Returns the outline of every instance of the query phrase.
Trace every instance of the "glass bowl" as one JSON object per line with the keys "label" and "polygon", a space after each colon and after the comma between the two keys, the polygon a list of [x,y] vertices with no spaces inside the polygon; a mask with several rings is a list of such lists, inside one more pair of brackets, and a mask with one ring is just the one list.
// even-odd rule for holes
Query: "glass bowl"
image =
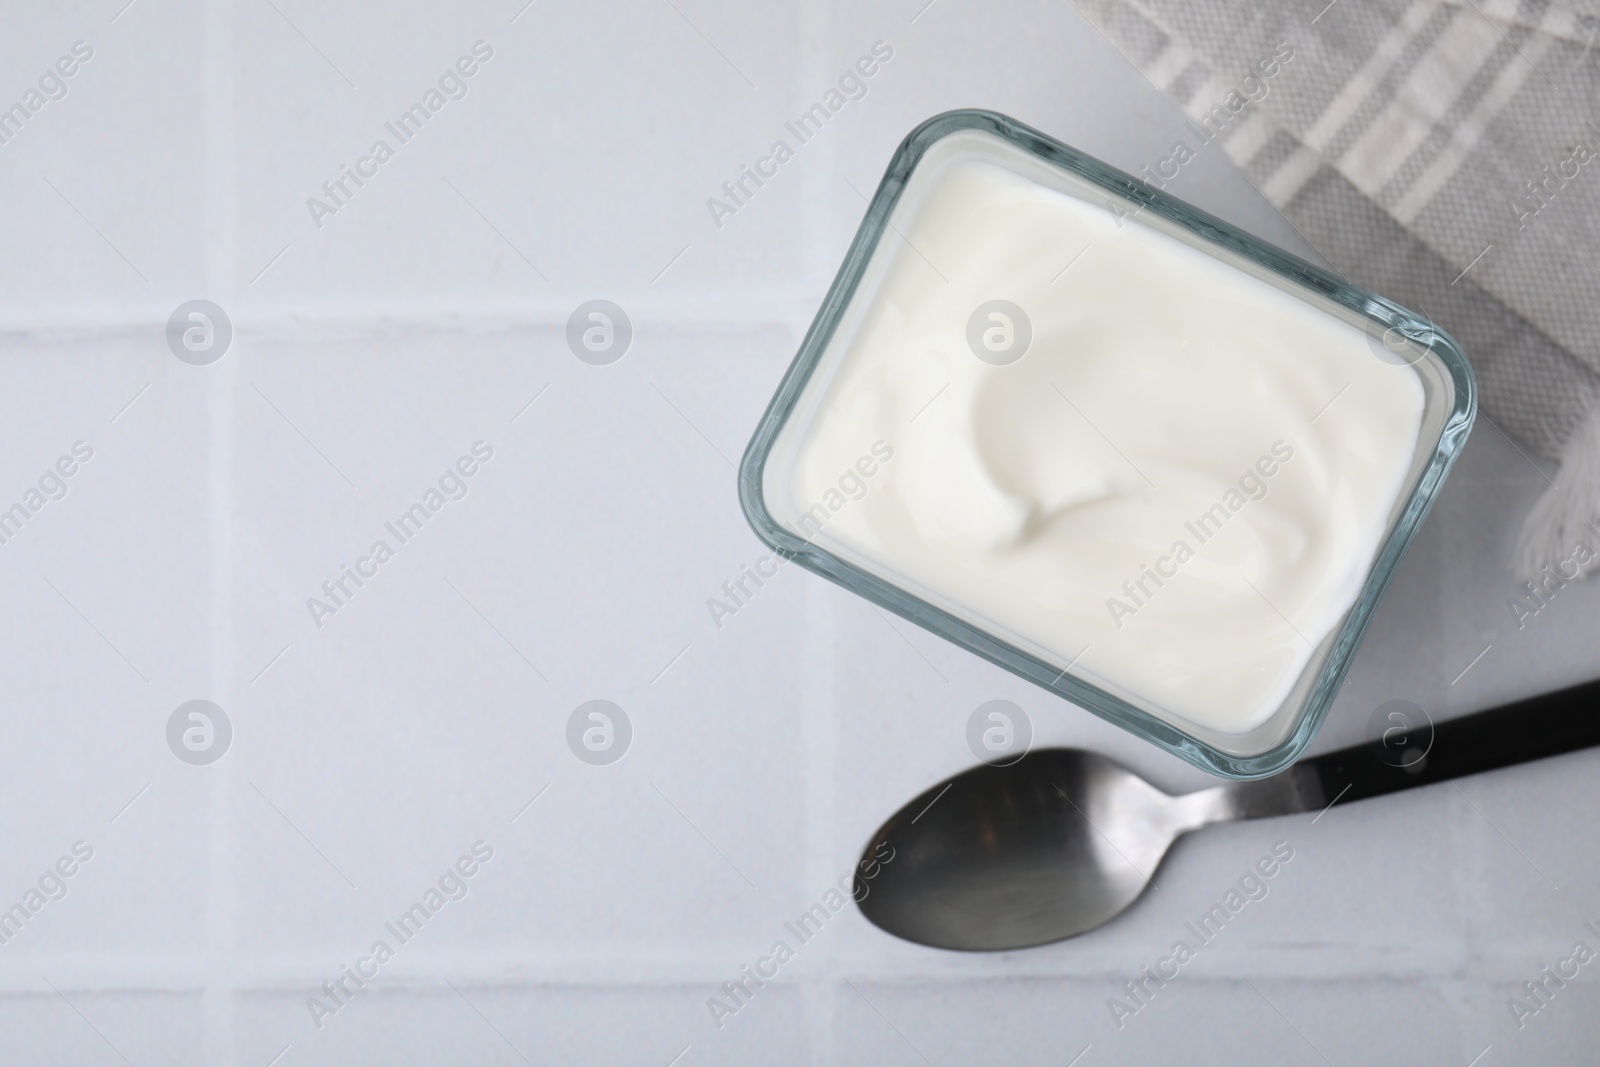
{"label": "glass bowl", "polygon": [[[1472,370],[1457,344],[1427,318],[1374,295],[1003,115],[968,109],[935,116],[914,130],[898,148],[823,304],[745,451],[739,471],[740,503],[757,536],[782,555],[875,603],[1214,774],[1230,778],[1259,778],[1290,766],[1310,742],[1336,695],[1375,607],[1467,437],[1477,408]],[[1404,473],[1381,536],[1342,564],[1348,606],[1315,642],[1304,637],[1303,667],[1285,667],[1274,694],[1247,725],[1208,723],[1177,699],[1150,696],[1160,678],[1113,676],[1080,651],[1048,641],[968,597],[915,575],[886,556],[827,530],[815,505],[795,491],[798,465],[843,368],[873,357],[873,341],[864,334],[886,301],[885,287],[896,265],[916,255],[937,273],[932,261],[909,241],[922,206],[952,164],[977,159],[1107,212],[1113,224],[1097,223],[1099,236],[1133,251],[1182,246],[1208,257],[1183,298],[1201,300],[1224,291],[1274,291],[1360,331],[1372,354],[1421,386],[1421,415],[1408,469],[1400,455],[1384,462]],[[879,440],[878,456],[864,450],[856,482],[865,484],[894,446]],[[1149,295],[1135,286],[1119,291],[1136,314]],[[969,323],[965,340],[982,359]],[[1075,250],[1062,247],[1058,258],[1066,263]]]}

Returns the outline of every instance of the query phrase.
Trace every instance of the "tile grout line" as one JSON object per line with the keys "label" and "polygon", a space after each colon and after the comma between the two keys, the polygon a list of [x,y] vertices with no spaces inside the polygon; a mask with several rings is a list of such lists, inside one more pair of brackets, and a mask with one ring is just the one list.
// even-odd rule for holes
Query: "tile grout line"
{"label": "tile grout line", "polygon": [[[203,250],[205,287],[230,306],[237,291],[238,239],[235,150],[236,127],[233,61],[235,40],[233,0],[207,6],[202,35],[206,47],[199,74],[204,98],[202,117],[206,140]],[[209,655],[211,695],[228,711],[237,712],[235,683],[237,659],[232,591],[234,578],[233,477],[236,387],[240,360],[224,360],[208,378],[207,409],[211,442],[206,472],[211,488],[208,522],[214,588],[208,606],[212,619]],[[236,943],[237,887],[233,876],[235,819],[231,804],[237,760],[223,760],[208,768],[207,782],[206,945],[214,958],[232,957]],[[208,969],[202,996],[204,1062],[222,1067],[239,1067],[235,1022],[236,971],[230,968]]]}
{"label": "tile grout line", "polygon": [[[802,784],[805,796],[803,869],[808,884],[830,879],[828,869],[833,851],[833,807],[840,749],[834,712],[836,612],[834,602],[813,583],[805,583],[803,613],[805,626],[801,653],[808,673],[819,681],[814,691],[805,686],[801,734],[807,761]],[[807,218],[802,277],[829,278],[838,265],[828,234],[836,233],[837,201],[840,137],[818,138],[815,155],[803,176],[801,193]],[[822,59],[835,35],[834,4],[803,5],[798,19],[805,60],[792,66],[786,86],[785,114],[803,106],[811,85],[826,85],[834,75]],[[801,977],[801,1025],[820,1062],[839,1062],[837,1043],[838,986],[827,979],[828,966],[821,966]],[[797,342],[809,327],[812,315],[801,312],[792,328]]]}

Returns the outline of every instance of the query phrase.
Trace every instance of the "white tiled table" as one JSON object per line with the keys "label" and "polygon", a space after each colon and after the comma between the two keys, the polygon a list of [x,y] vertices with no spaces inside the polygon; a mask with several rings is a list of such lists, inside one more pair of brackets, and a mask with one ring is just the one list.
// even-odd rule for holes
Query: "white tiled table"
{"label": "white tiled table", "polygon": [[[976,704],[1003,695],[1029,710],[1040,742],[1096,748],[1174,790],[1204,785],[1201,773],[792,567],[717,629],[704,602],[763,551],[739,514],[731,467],[801,337],[896,142],[922,118],[953,106],[992,106],[1132,170],[1165,151],[1180,117],[1063,3],[796,4],[772,12],[704,0],[367,7],[291,0],[114,0],[0,15],[0,96],[9,101],[81,38],[95,54],[0,153],[0,498],[8,506],[80,438],[95,457],[1,551],[0,902],[16,901],[78,839],[95,854],[0,952],[0,1062],[65,1064],[630,1063],[1069,1063],[1305,1063],[1469,1063],[1580,1062],[1600,1035],[1600,970],[1588,968],[1518,1033],[1505,1001],[1600,919],[1594,753],[1309,817],[1219,828],[1176,848],[1148,899],[1103,932],[1040,950],[989,956],[938,953],[892,940],[847,909],[720,1030],[705,1004],[846,870],[877,823],[925,786],[969,764],[963,725]],[[1356,743],[1373,707],[1402,696],[1443,717],[1600,674],[1600,587],[1571,587],[1519,632],[1510,610],[1509,538],[1544,476],[1482,423],[1383,606],[1317,748]],[[1107,1000],[1277,840],[1297,851],[1272,888],[1119,1032]],[[479,439],[495,448],[469,487],[318,630],[304,604]],[[704,204],[879,39],[895,53],[842,112],[719,230]],[[468,87],[318,229],[305,205],[478,39],[495,49]],[[306,1000],[371,946],[477,840],[494,855],[348,1005],[315,1026]],[[1294,249],[1304,247],[1217,154],[1185,168],[1180,194]],[[229,354],[205,368],[175,360],[161,332],[173,307],[201,295],[225,307],[236,329]],[[606,368],[579,363],[562,337],[569,311],[594,296],[619,302],[636,327],[631,351]],[[225,759],[200,768],[176,760],[163,733],[173,708],[196,697],[222,705],[236,732]],[[635,736],[623,761],[593,768],[567,750],[567,715],[601,696],[626,708]]]}

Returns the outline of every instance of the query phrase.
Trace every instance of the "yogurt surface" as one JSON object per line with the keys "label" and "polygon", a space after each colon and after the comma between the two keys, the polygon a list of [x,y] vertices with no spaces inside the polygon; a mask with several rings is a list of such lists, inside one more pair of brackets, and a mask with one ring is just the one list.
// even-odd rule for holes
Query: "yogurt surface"
{"label": "yogurt surface", "polygon": [[1423,386],[1413,368],[1379,358],[1363,329],[1096,199],[1050,187],[1005,162],[1006,150],[953,156],[913,178],[893,217],[835,345],[825,391],[794,426],[793,459],[767,493],[788,498],[795,533],[1177,724],[1240,735],[1267,722],[1360,592],[1412,465],[1424,408]]}

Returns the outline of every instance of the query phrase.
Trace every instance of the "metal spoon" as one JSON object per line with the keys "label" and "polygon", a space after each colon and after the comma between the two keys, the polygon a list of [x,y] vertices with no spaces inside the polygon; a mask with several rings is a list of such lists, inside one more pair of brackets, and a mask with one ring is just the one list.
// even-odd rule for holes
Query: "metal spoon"
{"label": "metal spoon", "polygon": [[[1269,778],[1229,783],[1181,796],[1169,796],[1114,762],[1087,751],[1067,749],[1036,750],[1008,767],[979,766],[929,789],[890,818],[868,844],[856,881],[856,899],[866,918],[893,935],[932,947],[990,952],[1039,945],[1080,934],[1110,921],[1138,900],[1169,847],[1179,836],[1213,823],[1323,810],[1331,806],[1600,745],[1600,685],[1598,681],[1448,721],[1387,735],[1377,742],[1314,757]],[[870,882],[860,872],[875,869]]]}

